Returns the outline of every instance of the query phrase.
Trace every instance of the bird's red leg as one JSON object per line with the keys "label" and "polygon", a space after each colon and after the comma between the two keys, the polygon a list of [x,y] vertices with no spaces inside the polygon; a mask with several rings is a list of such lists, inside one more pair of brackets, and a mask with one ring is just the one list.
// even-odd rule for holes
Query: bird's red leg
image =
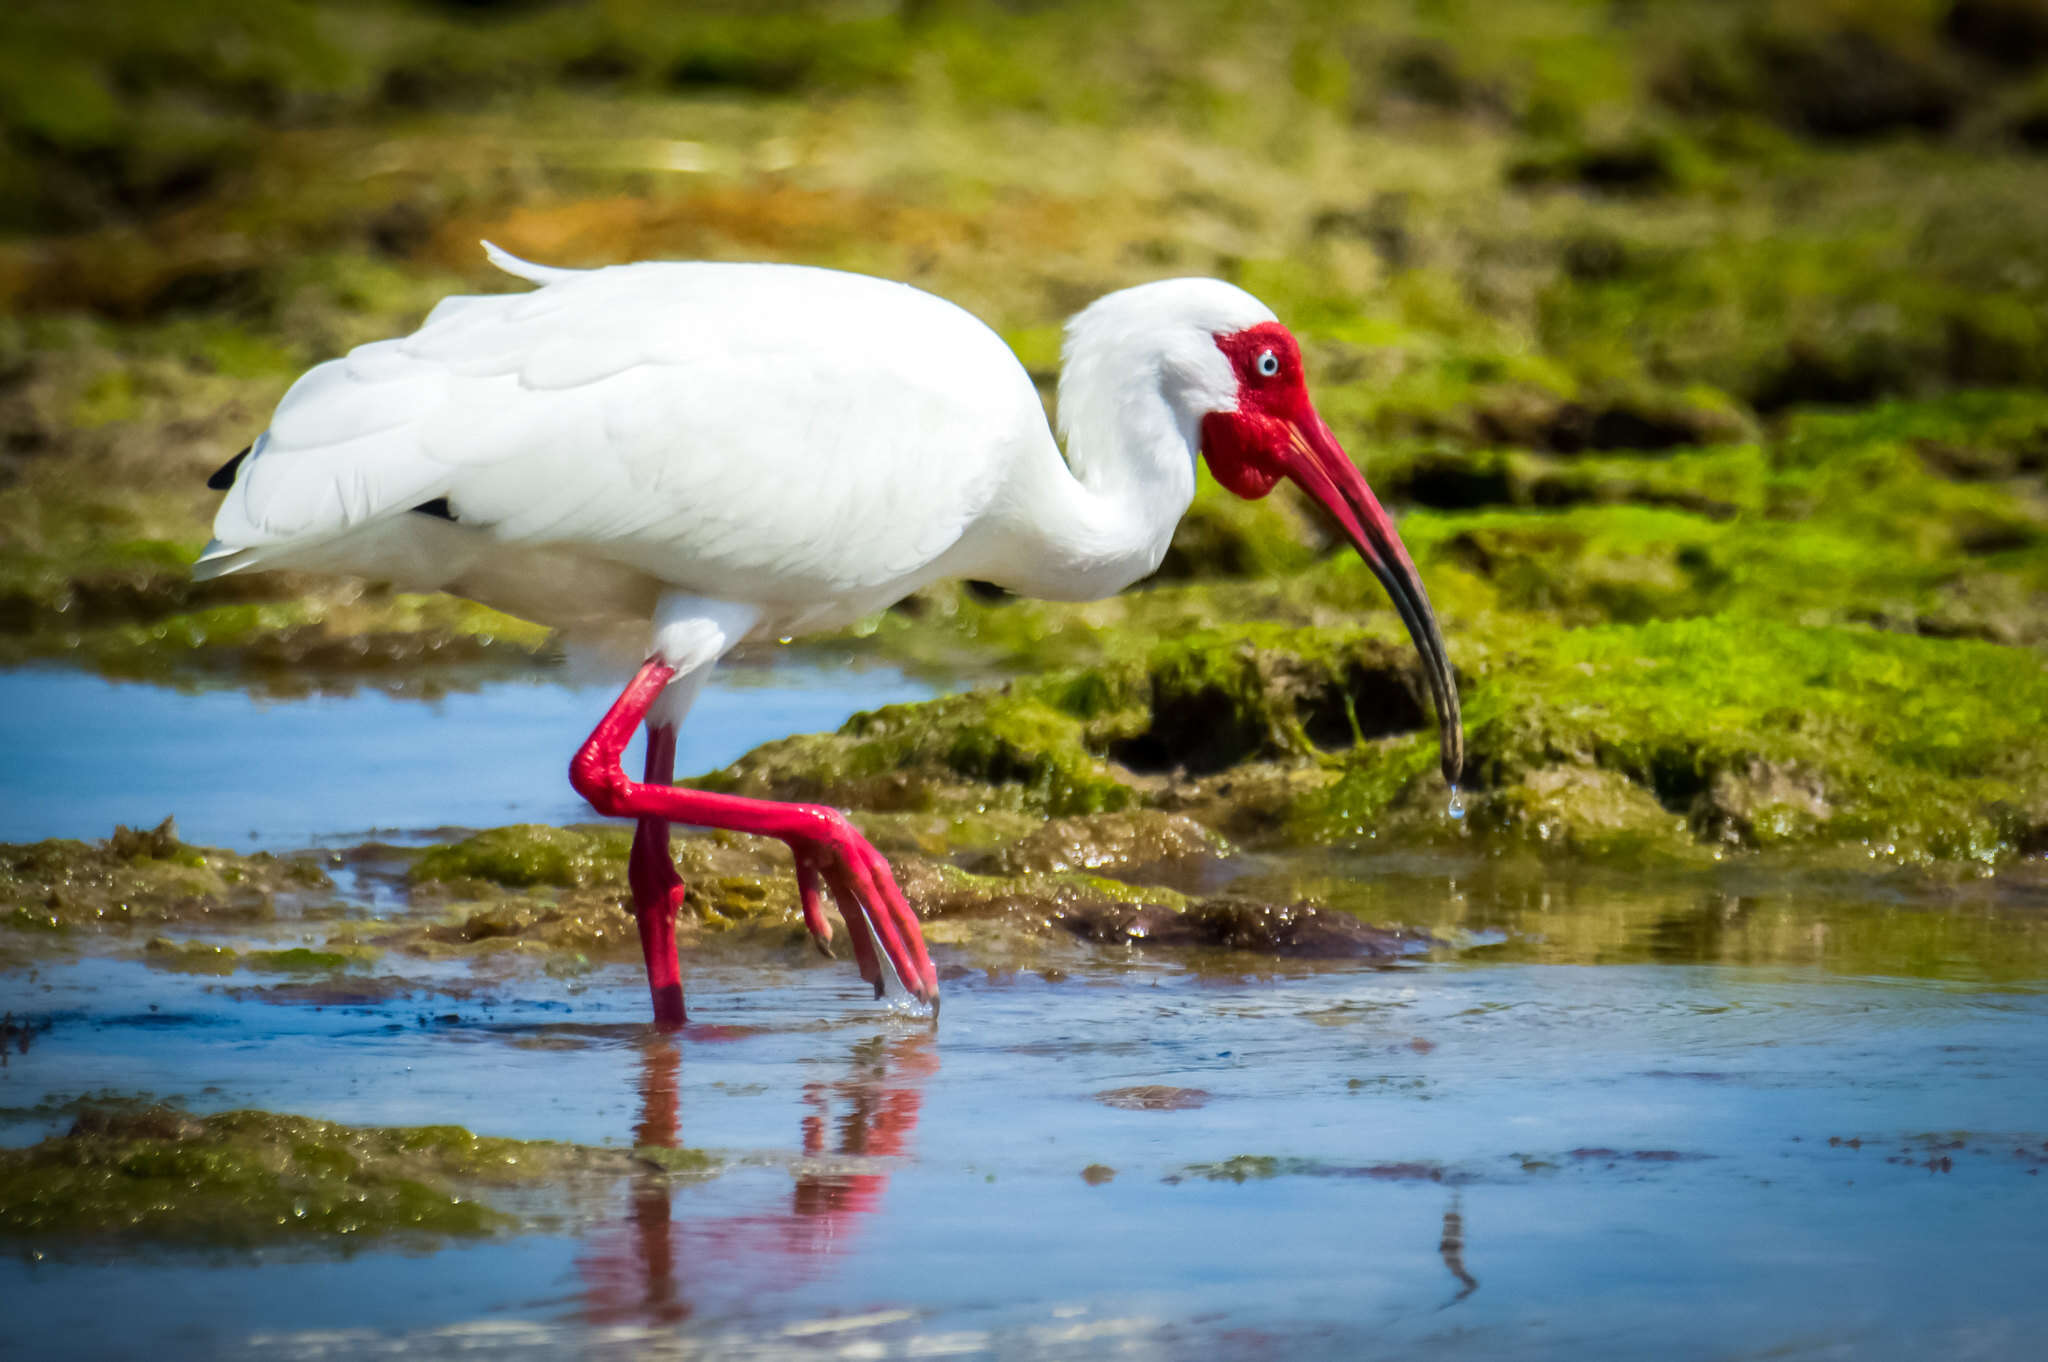
{"label": "bird's red leg", "polygon": [[[640,817],[629,857],[628,872],[657,1026],[668,1030],[682,1026],[686,1020],[674,923],[685,898],[685,887],[673,865],[669,847],[669,823],[658,817]],[[645,767],[645,784],[665,786],[672,782],[676,735],[674,726],[649,726]]]}
{"label": "bird's red leg", "polygon": [[[647,661],[571,762],[570,782],[601,814],[651,821],[685,823],[777,838],[789,844],[797,859],[800,894],[807,891],[806,919],[817,918],[815,874],[822,877],[841,906],[864,978],[882,987],[875,946],[906,988],[929,1003],[937,1000],[937,980],[918,925],[885,861],[841,812],[820,805],[783,803],[678,788],[664,784],[630,782],[619,762],[629,737],[675,673],[665,662]],[[656,958],[648,955],[651,983]]]}

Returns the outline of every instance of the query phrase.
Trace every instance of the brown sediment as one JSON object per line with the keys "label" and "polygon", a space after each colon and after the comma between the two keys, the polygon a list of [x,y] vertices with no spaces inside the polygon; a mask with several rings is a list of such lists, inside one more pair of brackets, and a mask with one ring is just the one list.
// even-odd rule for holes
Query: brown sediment
{"label": "brown sediment", "polygon": [[1211,1095],[1204,1090],[1160,1085],[1143,1085],[1106,1090],[1095,1094],[1096,1100],[1120,1110],[1141,1111],[1176,1111],[1197,1109],[1209,1103]]}
{"label": "brown sediment", "polygon": [[1061,916],[1060,925],[1077,936],[1097,944],[1155,947],[1170,950],[1210,949],[1299,959],[1397,959],[1439,943],[1426,933],[1411,929],[1373,927],[1347,914],[1304,904],[1278,904],[1232,899],[1206,899],[1177,910],[1153,905],[1115,904],[1073,910]]}

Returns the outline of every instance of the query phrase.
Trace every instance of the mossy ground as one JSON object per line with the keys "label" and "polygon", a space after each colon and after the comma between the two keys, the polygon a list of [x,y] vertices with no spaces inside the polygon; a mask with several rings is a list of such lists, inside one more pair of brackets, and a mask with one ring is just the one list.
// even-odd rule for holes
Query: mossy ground
{"label": "mossy ground", "polygon": [[[0,661],[57,655],[136,675],[225,675],[290,688],[363,671],[426,679],[543,656],[539,631],[465,604],[285,578],[193,585],[183,567],[206,533],[204,474],[246,442],[296,371],[353,343],[403,330],[446,291],[502,287],[475,255],[476,237],[568,265],[651,256],[804,260],[904,278],[961,301],[997,325],[1050,393],[1061,319],[1106,288],[1172,273],[1215,273],[1253,289],[1302,335],[1320,408],[1394,508],[1443,619],[1473,728],[1465,818],[1428,777],[1427,707],[1379,589],[1298,497],[1245,506],[1205,481],[1159,578],[1113,601],[1068,607],[937,586],[838,641],[916,665],[1013,674],[1008,687],[859,717],[839,733],[770,745],[708,783],[853,806],[898,839],[891,852],[970,860],[988,819],[1177,810],[1252,845],[1337,839],[1677,858],[1789,850],[1984,869],[2042,852],[2042,660],[2048,636],[2048,262],[2044,10],[2035,1],[1661,4],[1652,23],[1625,5],[1440,3],[868,7],[793,0],[738,16],[623,6],[460,7],[382,0],[371,22],[355,6],[206,0],[169,25],[137,6],[110,24],[33,2],[0,17],[0,480]],[[536,845],[523,889],[552,895],[552,925],[508,919],[495,938],[599,941],[577,897],[612,891],[610,842],[586,864]],[[729,902],[783,905],[781,882],[731,871]]]}
{"label": "mossy ground", "polygon": [[490,1204],[491,1189],[538,1183],[578,1173],[624,1174],[628,1160],[621,1152],[477,1136],[459,1127],[357,1128],[294,1116],[245,1110],[195,1118],[167,1106],[110,1108],[88,1106],[68,1132],[27,1148],[0,1150],[0,1238],[39,1245],[110,1241],[246,1248],[270,1244],[468,1238],[519,1229],[522,1219]]}

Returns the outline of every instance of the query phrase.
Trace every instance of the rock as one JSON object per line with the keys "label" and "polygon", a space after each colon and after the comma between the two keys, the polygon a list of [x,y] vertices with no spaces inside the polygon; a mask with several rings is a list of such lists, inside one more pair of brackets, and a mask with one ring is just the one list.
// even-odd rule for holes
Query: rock
{"label": "rock", "polygon": [[1213,833],[1185,815],[1151,810],[1132,810],[1088,816],[1053,819],[995,856],[992,867],[996,873],[1014,875],[1036,872],[1091,871],[1118,871],[1219,858],[1226,849]]}
{"label": "rock", "polygon": [[1276,904],[1226,898],[1197,901],[1182,912],[1156,905],[1120,904],[1079,908],[1062,915],[1059,925],[1090,942],[1178,949],[1211,949],[1248,952],[1278,957],[1324,959],[1353,958],[1392,959],[1433,943],[1428,934],[1403,928],[1376,928],[1346,914],[1303,904]]}

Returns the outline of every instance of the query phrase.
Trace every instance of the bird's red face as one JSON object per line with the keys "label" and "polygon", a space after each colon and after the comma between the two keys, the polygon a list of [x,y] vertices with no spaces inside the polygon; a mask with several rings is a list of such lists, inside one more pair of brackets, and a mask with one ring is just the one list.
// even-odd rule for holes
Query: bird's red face
{"label": "bird's red face", "polygon": [[1422,582],[1387,513],[1313,407],[1306,389],[1299,347],[1287,328],[1275,321],[1216,336],[1216,344],[1230,364],[1237,381],[1237,409],[1206,413],[1201,426],[1203,453],[1214,476],[1225,488],[1248,500],[1265,496],[1282,477],[1294,482],[1335,517],[1354,546],[1388,592],[1422,656],[1440,722],[1442,767],[1447,780],[1455,783],[1462,768],[1462,735],[1458,700],[1440,632]]}

